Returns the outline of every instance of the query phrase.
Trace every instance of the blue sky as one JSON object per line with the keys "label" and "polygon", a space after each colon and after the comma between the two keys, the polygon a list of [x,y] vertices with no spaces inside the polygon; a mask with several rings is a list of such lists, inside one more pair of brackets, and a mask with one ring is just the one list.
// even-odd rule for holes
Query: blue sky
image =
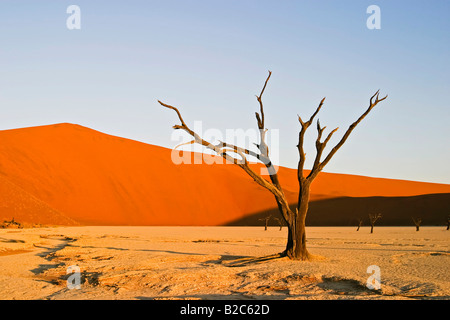
{"label": "blue sky", "polygon": [[[172,126],[177,120],[173,113],[158,106],[156,99],[178,106],[188,122],[202,120],[204,129],[256,128],[254,112],[258,110],[256,99],[269,70],[274,72],[264,97],[267,127],[280,132],[280,165],[296,167],[298,159],[296,147],[299,127],[297,116],[309,117],[324,96],[328,98],[318,118],[329,128],[340,127],[330,146],[367,107],[369,97],[378,89],[390,97],[375,109],[353,133],[347,142],[328,165],[324,171],[411,180],[450,183],[450,165],[449,130],[450,110],[449,23],[450,1],[424,1],[213,1],[6,1],[0,1],[0,130],[64,122],[76,123],[107,133],[171,148],[179,142],[171,140]],[[381,30],[370,30],[366,27],[367,7],[374,4],[381,8]],[[68,30],[66,8],[74,3],[81,8],[81,30]],[[305,143],[310,165],[314,154],[315,128],[311,127]]]}

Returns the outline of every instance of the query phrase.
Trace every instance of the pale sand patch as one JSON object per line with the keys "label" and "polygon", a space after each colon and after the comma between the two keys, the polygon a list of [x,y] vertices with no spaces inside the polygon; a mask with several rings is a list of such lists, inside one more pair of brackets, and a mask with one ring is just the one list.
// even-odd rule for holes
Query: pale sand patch
{"label": "pale sand patch", "polygon": [[[418,233],[414,227],[376,227],[373,235],[365,227],[356,233],[356,228],[338,227],[307,227],[308,249],[316,257],[310,262],[291,261],[287,258],[275,259],[269,257],[284,250],[287,233],[286,227],[280,232],[277,227],[269,227],[268,232],[261,227],[62,227],[56,228],[25,229],[12,233],[7,230],[0,230],[0,299],[290,299],[371,299],[450,298],[450,279],[449,272],[450,258],[449,245],[450,233],[441,227],[422,227]],[[82,274],[82,290],[69,290],[66,285],[66,269],[72,265],[80,266]],[[367,268],[370,264],[380,266],[382,290],[378,292],[367,289],[365,285],[368,277]],[[24,253],[11,255],[7,252]]]}

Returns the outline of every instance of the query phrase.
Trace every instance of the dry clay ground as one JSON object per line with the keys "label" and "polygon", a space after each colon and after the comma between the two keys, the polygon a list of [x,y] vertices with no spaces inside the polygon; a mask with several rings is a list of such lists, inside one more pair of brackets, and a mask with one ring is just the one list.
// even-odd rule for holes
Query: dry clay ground
{"label": "dry clay ground", "polygon": [[[310,262],[299,262],[282,259],[262,258],[283,251],[287,232],[286,228],[271,227],[266,231],[261,227],[58,227],[15,230],[11,229],[0,229],[0,299],[437,299],[450,299],[450,255],[449,248],[450,232],[443,227],[422,227],[418,233],[414,227],[377,227],[371,235],[367,226],[356,232],[356,228],[340,227],[307,227],[309,251],[317,257]],[[381,290],[370,290],[365,287],[368,276],[367,269],[370,265],[378,265],[381,271]],[[66,269],[73,265],[79,266],[81,271],[81,289],[68,289]]]}

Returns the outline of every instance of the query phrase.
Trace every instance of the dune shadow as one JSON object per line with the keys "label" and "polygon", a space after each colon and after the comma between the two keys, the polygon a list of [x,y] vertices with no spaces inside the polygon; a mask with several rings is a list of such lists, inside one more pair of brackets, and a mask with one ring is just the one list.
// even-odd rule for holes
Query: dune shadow
{"label": "dune shadow", "polygon": [[[444,193],[440,194],[429,194],[413,196],[399,196],[393,197],[383,196],[361,197],[338,197],[334,198],[311,200],[306,221],[306,226],[357,226],[359,218],[364,219],[364,225],[370,225],[367,215],[371,212],[383,212],[383,218],[376,224],[380,226],[413,226],[410,216],[422,216],[427,226],[441,226],[446,225],[447,217],[450,210],[450,193]],[[251,214],[230,222],[225,225],[230,226],[259,226],[264,227],[262,220],[269,216],[276,217],[282,219],[277,207],[272,208]],[[267,226],[279,226],[275,219],[270,219]],[[296,203],[292,203],[292,208],[295,209]]]}

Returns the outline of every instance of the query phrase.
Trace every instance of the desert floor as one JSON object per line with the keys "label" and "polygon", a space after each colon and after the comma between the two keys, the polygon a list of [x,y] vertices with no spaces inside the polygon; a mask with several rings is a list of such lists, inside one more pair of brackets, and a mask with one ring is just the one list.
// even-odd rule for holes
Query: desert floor
{"label": "desert floor", "polygon": [[[364,299],[450,299],[450,232],[443,227],[422,227],[418,233],[414,227],[376,227],[372,235],[367,226],[358,231],[352,227],[307,227],[309,252],[317,257],[313,261],[299,262],[282,259],[262,258],[280,252],[284,249],[287,232],[286,228],[271,227],[266,231],[261,227],[55,227],[30,229],[0,229],[0,299]],[[380,266],[381,273],[381,290],[370,290],[365,287],[369,275],[367,268],[372,265]],[[81,289],[67,289],[67,267],[77,265],[81,271]]]}

